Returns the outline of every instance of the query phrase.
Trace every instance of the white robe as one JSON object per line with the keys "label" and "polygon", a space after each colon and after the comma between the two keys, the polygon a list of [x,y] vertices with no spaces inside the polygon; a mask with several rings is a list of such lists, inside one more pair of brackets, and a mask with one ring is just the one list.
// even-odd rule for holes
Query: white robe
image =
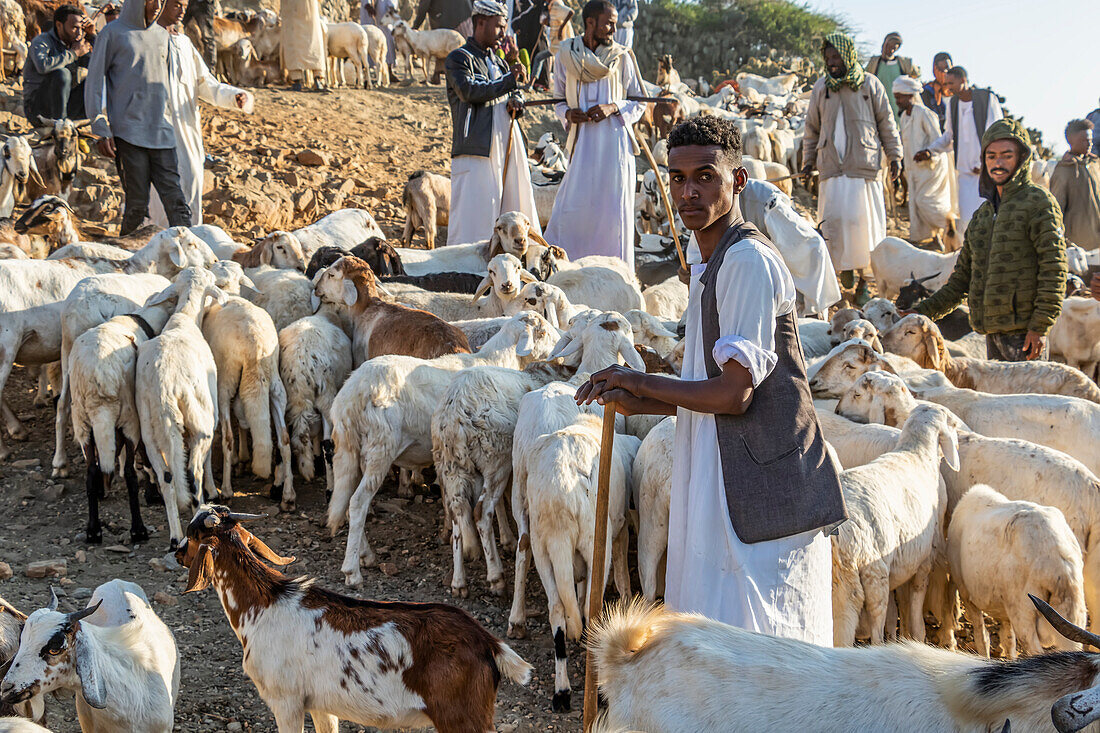
{"label": "white robe", "polygon": [[[478,242],[490,239],[496,219],[502,212],[519,211],[527,215],[534,229],[542,234],[526,159],[526,149],[518,124],[511,125],[506,95],[490,103],[493,108],[493,134],[489,157],[466,155],[454,157],[451,161],[451,204],[447,234],[447,245]],[[503,174],[510,128],[513,140],[508,162],[507,187],[505,191]],[[500,70],[490,63],[490,79],[499,78]]]}
{"label": "white robe", "polygon": [[[983,202],[978,190],[980,173],[973,173],[974,169],[980,169],[982,165],[981,137],[978,133],[973,112],[973,102],[964,102],[960,100],[958,106],[958,152],[955,161],[957,171],[959,216],[959,235],[961,236],[973,215]],[[954,132],[951,122],[949,99],[943,134],[927,148],[931,151],[939,153],[952,153]],[[986,116],[986,129],[996,121],[1004,118],[997,96],[989,94],[989,109]]]}
{"label": "white robe", "polygon": [[[222,108],[236,108],[235,96],[243,90],[218,81],[206,66],[193,44],[184,34],[170,35],[169,78],[176,82],[169,86],[168,95],[170,110],[176,134],[176,153],[182,191],[191,211],[192,226],[202,224],[202,193],[205,156],[198,103],[199,99]],[[158,226],[168,227],[168,220],[156,190],[151,185],[149,219]]]}
{"label": "white robe", "polygon": [[[881,181],[841,175],[821,180],[819,188],[818,217],[836,271],[858,270],[870,267],[870,252],[886,237],[886,220],[884,187]],[[839,107],[834,132],[834,144],[841,160],[846,153],[847,139],[843,107]]]}
{"label": "white robe", "polygon": [[909,189],[910,241],[921,242],[947,228],[954,216],[950,176],[949,156],[945,153],[934,153],[928,161],[916,162],[912,159],[916,153],[927,148],[940,136],[939,123],[936,114],[919,102],[919,96],[915,96],[915,101],[909,113],[902,113],[900,130],[905,156],[905,168]]}
{"label": "white robe", "polygon": [[[828,646],[832,645],[831,552],[830,539],[819,530],[772,541],[750,544],[742,543],[731,526],[727,504],[713,415],[678,409],[673,459],[674,463],[670,509],[665,602],[673,610],[698,613],[737,627]],[[718,365],[734,359],[750,371],[755,386],[768,376],[776,363],[774,335],[776,317],[794,310],[795,289],[790,275],[778,255],[757,241],[741,240],[726,253],[715,287],[721,335],[712,352]],[[702,263],[692,267],[682,379],[703,380],[707,378],[702,347],[700,308]]]}
{"label": "white robe", "polygon": [[[593,254],[620,257],[633,269],[634,219],[636,178],[632,139],[632,127],[645,111],[639,102],[612,99],[609,80],[602,79],[595,82],[581,84],[577,98],[580,109],[586,110],[598,104],[616,103],[621,114],[598,122],[586,122],[580,126],[571,160],[556,197],[546,232],[546,241],[564,249],[572,260]],[[622,87],[628,97],[644,95],[630,57],[624,56],[619,64]],[[554,97],[566,98],[567,66],[562,57],[564,48],[554,60]],[[562,125],[568,130],[565,114],[569,105],[557,104],[555,110]]]}

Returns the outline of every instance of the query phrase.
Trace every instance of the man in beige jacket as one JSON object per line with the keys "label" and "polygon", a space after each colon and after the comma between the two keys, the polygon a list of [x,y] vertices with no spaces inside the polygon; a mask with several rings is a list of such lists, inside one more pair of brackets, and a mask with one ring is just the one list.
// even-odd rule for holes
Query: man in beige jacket
{"label": "man in beige jacket", "polygon": [[1058,163],[1051,177],[1049,189],[1062,209],[1067,241],[1088,250],[1100,249],[1100,158],[1091,153],[1094,131],[1092,122],[1082,119],[1070,121],[1064,133],[1070,148]]}
{"label": "man in beige jacket", "polygon": [[855,284],[855,271],[860,273],[855,299],[860,306],[871,298],[864,271],[870,266],[870,252],[886,235],[885,193],[880,176],[882,149],[886,151],[891,179],[900,176],[903,155],[902,144],[885,88],[875,76],[868,74],[859,63],[854,43],[848,35],[837,32],[824,37],[823,52],[827,73],[814,84],[805,125],[802,175],[808,175],[816,168],[820,177],[818,220],[843,286],[851,289]]}

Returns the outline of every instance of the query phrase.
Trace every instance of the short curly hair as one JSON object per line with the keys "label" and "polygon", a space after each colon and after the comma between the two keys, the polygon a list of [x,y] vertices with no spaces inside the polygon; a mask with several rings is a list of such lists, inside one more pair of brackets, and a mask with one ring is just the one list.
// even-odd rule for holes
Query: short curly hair
{"label": "short curly hair", "polygon": [[1065,135],[1068,139],[1070,135],[1084,131],[1094,129],[1094,125],[1090,120],[1082,119],[1075,119],[1069,122],[1065,130]]}
{"label": "short curly hair", "polygon": [[698,116],[690,119],[675,127],[669,132],[667,140],[669,150],[683,146],[718,146],[722,148],[722,155],[734,170],[742,165],[742,138],[739,128],[731,121],[712,116]]}

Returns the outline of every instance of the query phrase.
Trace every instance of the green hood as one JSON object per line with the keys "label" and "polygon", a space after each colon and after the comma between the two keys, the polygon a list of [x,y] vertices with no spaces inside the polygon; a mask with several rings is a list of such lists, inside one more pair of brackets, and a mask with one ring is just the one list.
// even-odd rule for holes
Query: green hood
{"label": "green hood", "polygon": [[993,203],[996,208],[999,204],[996,188],[985,167],[984,156],[985,149],[993,142],[998,140],[1011,139],[1016,141],[1021,153],[1021,162],[1014,174],[1004,188],[1003,197],[1006,197],[1023,185],[1030,183],[1030,173],[1033,154],[1028,133],[1021,123],[1016,120],[1004,118],[991,124],[982,136],[982,166],[979,183],[979,191],[982,196]]}

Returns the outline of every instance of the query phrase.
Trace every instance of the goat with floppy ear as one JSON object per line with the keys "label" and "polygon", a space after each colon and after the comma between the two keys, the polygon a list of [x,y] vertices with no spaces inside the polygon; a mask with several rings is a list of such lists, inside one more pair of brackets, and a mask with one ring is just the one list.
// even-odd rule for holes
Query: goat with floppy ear
{"label": "goat with floppy ear", "polygon": [[221,505],[207,505],[200,509],[188,527],[187,536],[175,553],[178,563],[190,569],[185,594],[203,590],[210,585],[213,572],[213,561],[212,552],[225,537],[226,532],[232,533],[248,551],[266,561],[280,567],[293,563],[297,558],[280,556],[239,524],[266,518],[265,514],[236,513]]}

